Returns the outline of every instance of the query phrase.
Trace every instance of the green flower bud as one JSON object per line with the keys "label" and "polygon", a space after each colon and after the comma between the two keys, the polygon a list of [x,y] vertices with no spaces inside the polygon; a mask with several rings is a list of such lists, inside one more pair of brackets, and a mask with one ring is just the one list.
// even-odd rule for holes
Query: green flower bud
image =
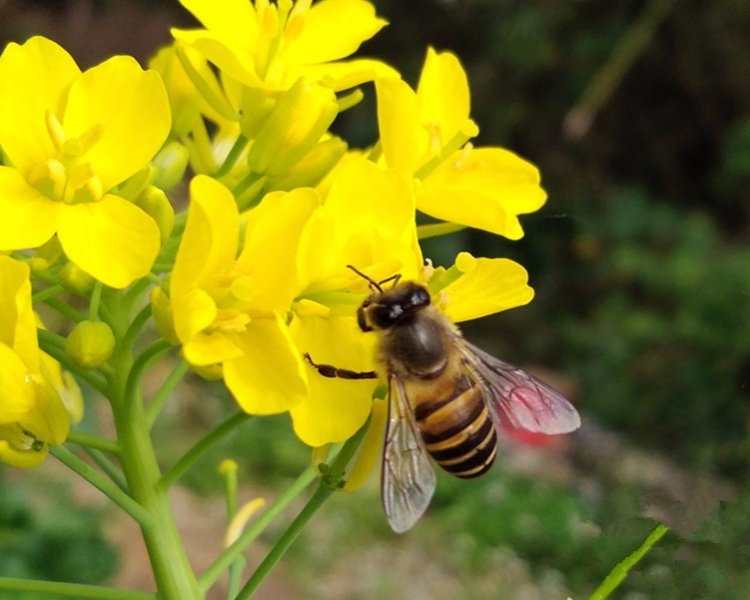
{"label": "green flower bud", "polygon": [[273,111],[263,125],[248,152],[248,166],[252,172],[277,177],[286,173],[317,144],[337,115],[338,109],[335,95],[332,89],[318,84],[312,84],[301,77],[292,87],[281,95]]}
{"label": "green flower bud", "polygon": [[155,186],[163,190],[169,190],[173,188],[181,182],[188,165],[189,159],[189,152],[183,145],[174,141],[163,147],[153,160],[152,165],[155,171],[152,183]]}
{"label": "green flower bud", "polygon": [[174,210],[169,200],[164,192],[157,187],[149,186],[139,197],[136,202],[136,205],[143,209],[147,214],[153,218],[159,228],[162,247],[165,244],[171,234],[174,223]]}
{"label": "green flower bud", "polygon": [[96,281],[92,276],[70,261],[63,266],[58,275],[59,282],[66,290],[73,294],[79,295],[83,295],[87,292],[92,289]]}
{"label": "green flower bud", "polygon": [[32,270],[37,273],[45,271],[53,265],[63,254],[61,245],[57,236],[55,235],[39,248],[37,248],[29,263]]}
{"label": "green flower bud", "polygon": [[83,321],[78,323],[66,339],[65,348],[66,353],[80,366],[86,369],[95,369],[107,360],[111,356],[115,346],[115,339],[112,331],[108,325],[103,322]]}

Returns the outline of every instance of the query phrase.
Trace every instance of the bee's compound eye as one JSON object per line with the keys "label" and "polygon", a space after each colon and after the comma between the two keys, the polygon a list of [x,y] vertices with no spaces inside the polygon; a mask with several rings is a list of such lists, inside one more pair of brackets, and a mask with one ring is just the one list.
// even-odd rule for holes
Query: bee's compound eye
{"label": "bee's compound eye", "polygon": [[396,304],[381,305],[377,305],[372,308],[370,314],[373,323],[379,328],[385,328],[391,326],[399,317],[402,314],[403,310],[401,306]]}
{"label": "bee's compound eye", "polygon": [[431,304],[431,299],[428,291],[424,287],[419,286],[415,290],[414,294],[412,298],[412,304],[415,306],[425,306]]}

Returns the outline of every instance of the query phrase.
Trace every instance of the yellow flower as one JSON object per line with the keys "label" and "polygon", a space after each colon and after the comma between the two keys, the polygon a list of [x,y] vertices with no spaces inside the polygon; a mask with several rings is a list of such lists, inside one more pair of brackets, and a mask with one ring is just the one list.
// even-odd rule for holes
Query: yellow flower
{"label": "yellow flower", "polygon": [[234,199],[226,187],[206,176],[196,176],[191,183],[188,219],[175,262],[167,300],[162,292],[156,290],[151,298],[161,330],[169,336],[171,331],[182,346],[184,357],[192,365],[203,368],[220,363],[226,384],[242,407],[256,415],[282,412],[303,399],[307,392],[307,382],[301,355],[292,341],[284,318],[296,290],[295,272],[292,263],[299,228],[315,205],[313,190],[300,190],[276,201],[263,204],[254,211],[247,226],[243,253],[238,257],[240,219]]}
{"label": "yellow flower", "polygon": [[4,317],[0,321],[0,461],[18,467],[32,467],[40,464],[46,455],[50,444],[60,444],[65,440],[69,426],[69,416],[57,390],[65,387],[60,376],[59,365],[39,350],[37,339],[37,325],[31,302],[31,289],[28,266],[7,257],[0,257],[0,314]]}
{"label": "yellow flower", "polygon": [[0,57],[0,145],[13,166],[0,166],[0,251],[39,247],[56,234],[68,258],[82,269],[106,285],[121,289],[148,272],[159,250],[159,230],[155,222],[140,208],[118,195],[117,186],[146,166],[165,140],[170,127],[169,106],[162,82],[156,72],[144,72],[131,57],[117,56],[82,73],[68,53],[52,41],[36,36],[22,45],[10,43]]}
{"label": "yellow flower", "polygon": [[205,29],[172,31],[175,38],[191,46],[231,77],[247,87],[286,90],[302,76],[312,81],[331,80],[336,91],[350,88],[371,80],[377,75],[396,74],[393,70],[379,61],[363,59],[346,62],[340,61],[356,51],[361,43],[375,35],[386,23],[375,16],[374,6],[363,0],[324,0],[311,7],[312,0],[280,0],[276,6],[267,0],[225,0],[218,2],[210,0],[181,0],[182,4],[201,22]]}
{"label": "yellow flower", "polygon": [[537,168],[508,151],[500,148],[474,148],[467,141],[479,132],[469,117],[470,104],[468,83],[464,71],[454,55],[429,49],[416,93],[401,79],[390,77],[376,80],[380,139],[383,163],[415,179],[416,206],[419,210],[439,219],[486,230],[513,239],[521,238],[523,233],[517,216],[540,209],[546,199]]}

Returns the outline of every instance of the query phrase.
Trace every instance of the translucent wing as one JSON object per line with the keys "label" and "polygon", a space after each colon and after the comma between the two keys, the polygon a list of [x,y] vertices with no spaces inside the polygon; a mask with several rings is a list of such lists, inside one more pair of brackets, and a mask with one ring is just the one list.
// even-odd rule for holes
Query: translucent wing
{"label": "translucent wing", "polygon": [[489,410],[495,423],[533,432],[548,434],[559,434],[571,432],[579,427],[581,423],[579,413],[562,395],[533,376],[514,366],[492,356],[461,338],[458,343],[463,359],[478,380],[483,389]]}
{"label": "translucent wing", "polygon": [[383,506],[391,528],[397,533],[402,533],[410,529],[426,510],[429,504],[435,488],[435,474],[429,460],[407,399],[403,383],[394,377],[389,377],[389,417],[385,439],[381,479],[381,489]]}

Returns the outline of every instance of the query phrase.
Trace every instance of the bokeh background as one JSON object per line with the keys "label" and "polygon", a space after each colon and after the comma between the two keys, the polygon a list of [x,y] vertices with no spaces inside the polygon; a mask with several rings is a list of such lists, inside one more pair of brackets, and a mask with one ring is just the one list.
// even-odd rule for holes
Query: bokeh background
{"label": "bokeh background", "polygon": [[[441,475],[432,509],[411,533],[398,538],[389,532],[379,505],[377,476],[356,494],[339,494],[320,513],[256,597],[284,599],[545,599],[586,598],[615,563],[635,548],[658,519],[674,528],[613,596],[624,600],[746,598],[750,583],[750,437],[750,245],[750,2],[737,0],[373,0],[378,12],[392,23],[361,50],[390,62],[414,85],[428,45],[458,54],[472,86],[472,116],[482,129],[477,144],[506,146],[539,166],[550,201],[541,212],[523,219],[526,237],[518,243],[467,230],[425,243],[425,253],[443,265],[465,248],[477,255],[512,257],[526,266],[537,295],[532,305],[465,326],[466,336],[491,352],[535,372],[568,394],[585,417],[582,431],[562,439],[508,438],[494,471],[478,481],[462,482]],[[137,533],[93,491],[73,485],[52,459],[33,474],[0,468],[0,574],[150,588]],[[192,20],[176,1],[0,0],[0,46],[41,33],[64,45],[84,68],[117,53],[132,54],[144,64],[153,51],[169,41],[169,26],[191,26]],[[274,497],[308,463],[309,452],[293,437],[286,417],[252,420],[189,475],[174,497],[194,562],[204,565],[219,548],[223,508],[216,465],[227,456],[240,462],[244,497]],[[162,450],[165,465],[233,408],[225,394],[190,378],[155,431],[169,441]],[[367,146],[376,136],[371,88],[366,102],[337,121],[337,130],[355,145]],[[284,523],[269,531],[249,554],[250,566],[263,557]],[[90,404],[86,425],[106,422],[106,411]],[[0,593],[0,600],[37,600],[37,596]]]}

